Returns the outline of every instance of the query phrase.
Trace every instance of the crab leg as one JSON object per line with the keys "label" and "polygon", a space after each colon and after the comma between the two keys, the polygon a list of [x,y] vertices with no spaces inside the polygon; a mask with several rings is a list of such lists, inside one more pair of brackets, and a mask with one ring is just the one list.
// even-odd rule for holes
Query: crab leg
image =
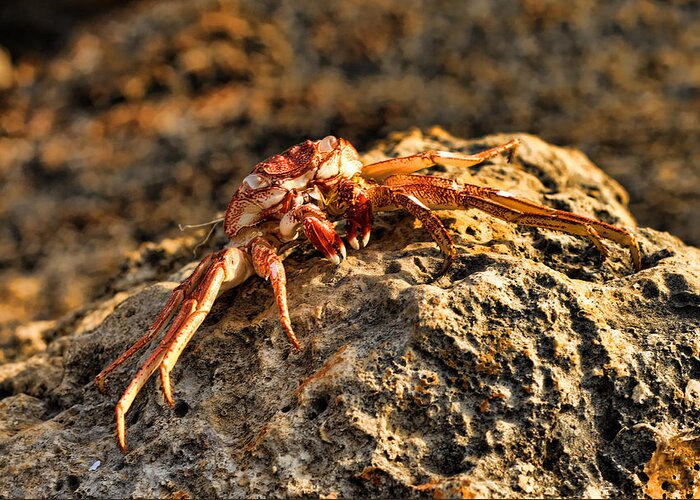
{"label": "crab leg", "polygon": [[282,326],[290,341],[297,350],[301,348],[296,336],[293,331],[287,305],[286,276],[282,261],[273,245],[263,238],[258,238],[253,241],[251,250],[255,272],[261,277],[265,279],[270,279],[273,289],[277,305]]}
{"label": "crab leg", "polygon": [[117,437],[118,443],[122,452],[125,453],[127,449],[126,440],[126,435],[125,416],[139,392],[161,363],[166,350],[172,339],[177,333],[188,315],[192,313],[194,304],[190,302],[185,304],[181,309],[160,343],[144,364],[140,367],[136,374],[129,384],[116,405],[115,410]]}
{"label": "crab leg", "polygon": [[366,165],[362,169],[362,177],[380,182],[391,175],[400,174],[409,174],[438,164],[442,164],[459,167],[471,167],[496,156],[506,151],[510,151],[511,155],[520,142],[517,138],[502,145],[471,155],[436,150],[428,151],[408,156],[393,158]]}
{"label": "crab leg", "polygon": [[244,281],[252,274],[253,268],[247,254],[237,248],[229,248],[217,254],[218,257],[208,271],[202,283],[195,291],[192,297],[183,306],[183,310],[188,306],[189,312],[178,329],[167,349],[160,365],[160,372],[163,391],[165,399],[172,408],[174,403],[169,375],[181,354],[209,312],[213,303],[221,292],[238,285]]}
{"label": "crab leg", "polygon": [[606,238],[628,248],[636,271],[641,270],[641,255],[638,242],[629,231],[598,220],[572,213],[547,207],[528,200],[518,198],[506,191],[468,184],[458,186],[451,180],[431,176],[411,175],[397,175],[387,179],[386,188],[412,194],[433,209],[460,209],[474,207],[506,221],[524,225],[556,230],[589,238],[605,258],[608,252],[600,237]]}
{"label": "crab leg", "polygon": [[448,271],[456,255],[455,247],[449,234],[440,220],[431,210],[418,200],[415,196],[399,192],[397,193],[392,193],[392,198],[395,204],[403,208],[416,218],[420,220],[424,227],[431,235],[434,240],[438,245],[445,256],[441,270],[435,278],[437,279]]}
{"label": "crab leg", "polygon": [[[501,205],[505,206],[514,211],[520,211],[527,215],[520,220],[514,221],[520,224],[548,227],[539,223],[552,224],[550,228],[588,237],[600,252],[603,258],[607,258],[608,250],[602,241],[603,237],[608,239],[628,248],[631,254],[634,266],[636,271],[641,270],[641,254],[638,242],[629,231],[598,220],[540,205],[528,200],[515,197],[511,193],[501,190],[489,190],[496,192],[487,193],[487,197],[489,197]],[[558,227],[554,220],[567,224],[566,228]]]}
{"label": "crab leg", "polygon": [[151,342],[154,337],[159,334],[175,313],[182,303],[185,296],[189,295],[199,283],[211,264],[214,255],[212,254],[204,258],[195,269],[190,276],[173,290],[169,299],[164,307],[158,315],[149,330],[116,360],[96,376],[94,381],[99,391],[105,394],[106,390],[105,381],[107,375],[146,345]]}
{"label": "crab leg", "polygon": [[[245,252],[237,248],[229,248],[211,255],[205,260],[185,282],[189,285],[184,287],[182,306],[170,327],[157,347],[138,371],[116,405],[116,422],[118,443],[122,451],[126,452],[125,416],[142,387],[160,365],[165,400],[172,406],[173,402],[169,378],[169,373],[180,354],[205,318],[218,294],[222,289],[224,284],[229,288],[241,283],[252,274],[253,268],[250,258]],[[168,311],[168,319],[171,315],[173,311]],[[160,321],[163,313],[155,321]]]}

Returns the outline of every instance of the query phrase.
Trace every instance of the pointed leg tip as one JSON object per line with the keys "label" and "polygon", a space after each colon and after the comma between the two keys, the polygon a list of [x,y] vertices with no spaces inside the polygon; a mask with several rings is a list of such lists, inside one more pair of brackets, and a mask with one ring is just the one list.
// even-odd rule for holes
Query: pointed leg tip
{"label": "pointed leg tip", "polygon": [[642,269],[642,258],[641,251],[637,242],[631,251],[633,266],[636,272],[640,272]]}
{"label": "pointed leg tip", "polygon": [[521,145],[521,143],[520,139],[516,138],[510,142],[510,144],[507,159],[507,163],[513,163],[517,148]]}
{"label": "pointed leg tip", "polygon": [[358,241],[356,237],[349,237],[348,240],[348,242],[353,249],[358,250],[360,249],[360,246]]}
{"label": "pointed leg tip", "polygon": [[172,396],[165,396],[164,394],[164,399],[167,404],[171,409],[175,407],[175,405],[174,400]]}
{"label": "pointed leg tip", "polygon": [[173,394],[172,385],[169,375],[170,372],[167,366],[163,362],[160,367],[161,385],[164,400],[171,409],[175,407]]}
{"label": "pointed leg tip", "polygon": [[440,269],[437,273],[430,277],[426,283],[430,284],[437,281],[447,274],[451,267],[453,262],[452,259],[445,259]]}
{"label": "pointed leg tip", "polygon": [[102,394],[107,394],[106,386],[105,382],[103,378],[97,378],[93,381],[98,391]]}
{"label": "pointed leg tip", "polygon": [[118,446],[123,455],[127,453],[127,444],[126,440],[125,429],[123,429],[118,423],[117,428],[117,440]]}
{"label": "pointed leg tip", "polygon": [[289,333],[288,332],[288,337],[290,342],[294,348],[298,351],[301,351],[301,346],[298,340],[295,335],[289,335]]}
{"label": "pointed leg tip", "polygon": [[294,332],[288,319],[285,321],[283,318],[282,323],[283,329],[287,336],[290,342],[297,350],[301,350],[300,344]]}
{"label": "pointed leg tip", "polygon": [[327,257],[333,264],[338,265],[340,264],[340,257],[336,254],[331,254],[333,255],[328,255]]}
{"label": "pointed leg tip", "polygon": [[439,279],[448,273],[450,269],[452,266],[452,259],[445,259],[441,268],[437,275],[435,276],[435,280]]}

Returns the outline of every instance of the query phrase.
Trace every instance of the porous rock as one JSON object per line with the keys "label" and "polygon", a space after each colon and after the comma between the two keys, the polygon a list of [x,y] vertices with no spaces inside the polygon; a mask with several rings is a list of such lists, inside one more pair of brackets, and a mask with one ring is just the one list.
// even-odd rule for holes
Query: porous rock
{"label": "porous rock", "polygon": [[[46,350],[0,367],[0,455],[0,493],[10,497],[82,496],[109,497],[214,496],[237,497],[282,496],[593,496],[660,494],[679,496],[695,493],[700,445],[695,435],[700,408],[700,251],[665,233],[634,228],[643,252],[643,270],[634,274],[627,250],[610,243],[611,258],[601,263],[596,249],[585,239],[539,229],[518,227],[474,210],[441,212],[459,250],[449,274],[434,280],[441,263],[440,252],[420,224],[399,211],[377,215],[370,245],[335,267],[305,243],[286,257],[291,317],[304,349],[295,352],[281,330],[269,285],[256,277],[220,297],[173,372],[176,408],[168,409],[155,382],[146,385],[127,417],[129,452],[122,456],[114,439],[113,405],[147,351],[117,370],[109,380],[110,396],[97,393],[92,378],[144,332],[171,290],[195,263],[169,273],[162,270],[185,263],[187,249],[162,251],[160,259],[136,259],[115,283],[115,294],[49,326],[39,328]],[[531,136],[519,135],[523,143],[510,165],[501,157],[467,171],[439,166],[434,174],[500,188],[545,204],[633,228],[624,191],[578,151],[556,147]],[[504,135],[466,141],[437,130],[393,134],[365,156],[371,160],[433,148],[472,153],[512,138]]]}
{"label": "porous rock", "polygon": [[[176,224],[204,222],[225,204],[252,164],[297,142],[334,132],[366,151],[371,141],[391,131],[438,123],[459,136],[476,137],[488,131],[530,131],[556,143],[580,147],[630,192],[630,209],[641,224],[670,232],[692,244],[700,246],[700,72],[697,65],[700,30],[700,3],[676,1],[579,0],[575,2],[491,0],[380,0],[303,0],[131,0],[26,0],[0,2],[0,45],[7,44],[13,88],[0,93],[0,300],[0,347],[20,323],[55,319],[101,295],[126,254],[145,242],[174,237]],[[22,50],[44,45],[54,56],[35,59]]]}

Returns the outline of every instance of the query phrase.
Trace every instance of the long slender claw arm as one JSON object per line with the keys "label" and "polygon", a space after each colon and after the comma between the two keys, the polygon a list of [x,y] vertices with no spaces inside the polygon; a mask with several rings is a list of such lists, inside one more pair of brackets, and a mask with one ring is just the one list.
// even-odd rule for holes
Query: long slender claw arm
{"label": "long slender claw arm", "polygon": [[506,191],[467,184],[458,186],[451,180],[429,176],[413,175],[398,175],[387,179],[387,185],[413,195],[433,209],[455,209],[476,208],[504,220],[517,224],[551,229],[589,238],[605,258],[607,250],[600,238],[606,238],[628,248],[630,252],[635,271],[641,270],[641,253],[637,240],[629,231],[598,220],[572,213],[547,207],[525,199],[518,198]]}
{"label": "long slender claw arm", "polygon": [[[142,387],[160,365],[164,392],[167,401],[172,404],[172,391],[170,387],[169,374],[178,357],[206,316],[214,300],[224,284],[231,287],[241,283],[253,273],[253,265],[248,254],[237,248],[228,248],[206,257],[182,286],[183,295],[182,305],[171,325],[157,347],[138,371],[117,403],[115,412],[118,444],[123,453],[127,450],[125,416]],[[168,320],[176,308],[169,301],[165,309],[158,317],[154,326],[161,321],[166,324],[167,320],[161,320],[167,310]],[[151,333],[151,329],[143,338]]]}
{"label": "long slender claw arm", "polygon": [[307,238],[322,254],[336,265],[340,264],[341,260],[346,258],[346,250],[342,240],[335,230],[331,222],[327,219],[325,214],[320,208],[313,204],[307,203],[296,207],[285,215],[280,222],[280,228],[282,236],[289,239],[293,239],[297,232],[297,228],[301,225]]}
{"label": "long slender claw arm", "polygon": [[471,167],[507,151],[511,153],[521,143],[517,138],[501,145],[472,155],[442,151],[428,151],[404,157],[393,158],[370,164],[364,166],[361,173],[362,177],[380,182],[391,175],[402,174],[408,174],[439,164],[461,167]]}
{"label": "long slender claw arm", "polygon": [[282,326],[290,341],[297,350],[301,348],[297,338],[293,331],[287,303],[286,278],[284,267],[275,247],[263,238],[258,238],[252,242],[251,250],[255,272],[261,277],[265,279],[270,279],[273,289],[279,313]]}

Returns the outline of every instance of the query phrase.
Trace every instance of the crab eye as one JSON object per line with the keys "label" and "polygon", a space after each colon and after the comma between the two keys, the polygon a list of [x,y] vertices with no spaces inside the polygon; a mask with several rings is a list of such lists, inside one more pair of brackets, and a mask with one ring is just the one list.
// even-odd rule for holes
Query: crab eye
{"label": "crab eye", "polygon": [[257,189],[267,187],[270,185],[268,181],[260,175],[254,174],[249,174],[243,181],[243,183],[248,185],[251,189]]}
{"label": "crab eye", "polygon": [[327,153],[331,151],[337,146],[338,140],[333,136],[327,136],[319,141],[318,148],[319,152],[323,153]]}

